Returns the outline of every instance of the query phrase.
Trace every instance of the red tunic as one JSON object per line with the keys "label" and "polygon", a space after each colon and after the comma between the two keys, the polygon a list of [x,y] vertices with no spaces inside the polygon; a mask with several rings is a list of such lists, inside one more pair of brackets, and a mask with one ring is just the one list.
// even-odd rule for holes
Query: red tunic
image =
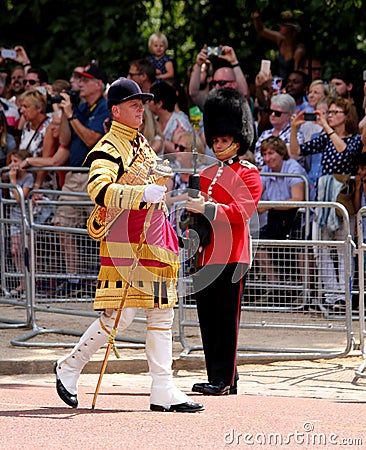
{"label": "red tunic", "polygon": [[260,199],[262,191],[262,186],[259,171],[253,164],[243,160],[235,162],[231,165],[223,166],[222,173],[213,184],[212,182],[217,174],[219,168],[216,164],[205,169],[200,174],[200,189],[206,195],[211,192],[209,196],[216,205],[216,216],[211,222],[213,229],[211,233],[211,243],[205,247],[200,260],[201,265],[213,264],[242,263],[250,263],[250,254],[248,230],[248,221],[254,212]]}

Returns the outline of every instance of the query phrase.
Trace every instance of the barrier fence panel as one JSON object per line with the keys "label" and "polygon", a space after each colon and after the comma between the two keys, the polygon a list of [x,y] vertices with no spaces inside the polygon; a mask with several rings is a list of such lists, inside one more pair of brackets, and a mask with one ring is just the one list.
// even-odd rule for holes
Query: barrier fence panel
{"label": "barrier fence panel", "polygon": [[366,240],[366,205],[357,212],[357,252],[358,269],[359,299],[359,323],[360,345],[361,352],[364,360],[361,364],[355,371],[355,376],[352,383],[356,383],[361,378],[366,378],[365,368],[366,370],[366,358],[365,337],[366,333],[365,312],[365,262]]}
{"label": "barrier fence panel", "polygon": [[[34,191],[28,201],[31,231],[30,235],[31,251],[30,265],[31,269],[31,294],[35,310],[53,314],[98,317],[100,313],[93,311],[93,303],[96,284],[99,268],[99,243],[89,237],[86,228],[86,221],[94,205],[85,192],[44,191]],[[40,334],[56,333],[55,334],[80,336],[83,330],[51,329],[38,329],[12,340],[12,345],[47,347],[56,346],[71,347],[74,343],[42,341],[33,341],[32,338]],[[124,347],[140,347],[145,344],[141,339],[127,338],[118,335],[117,341],[125,341]],[[42,197],[35,208],[31,197],[40,193]]]}
{"label": "barrier fence panel", "polygon": [[[22,260],[25,275],[15,269],[12,261],[9,240],[11,223],[3,214],[7,214],[5,203],[9,201],[1,197],[0,233],[1,247],[7,251],[1,252],[1,280],[2,294],[0,302],[19,306],[29,313],[29,319],[22,325],[31,331],[10,341],[12,345],[30,347],[73,347],[76,342],[64,341],[59,338],[51,342],[48,335],[52,333],[67,336],[81,336],[84,330],[59,329],[38,327],[35,320],[36,312],[64,315],[67,324],[66,316],[75,316],[98,317],[100,312],[93,311],[93,302],[99,266],[99,243],[90,238],[86,229],[86,221],[94,205],[86,192],[68,192],[57,190],[40,190],[31,191],[26,201],[23,200],[25,212],[21,225],[25,227],[22,234],[26,240],[27,245]],[[116,338],[117,346],[136,348],[144,347],[145,340],[118,335]],[[17,284],[17,280],[24,277],[27,281],[27,289],[23,298],[11,299],[11,291]],[[88,168],[79,168],[61,167],[63,171],[87,172]],[[0,321],[6,321],[9,327],[19,324],[7,318]],[[133,321],[146,324],[146,318],[138,316]],[[45,335],[43,340],[32,340],[39,335]],[[50,170],[55,168],[45,168],[42,170]],[[54,322],[50,315],[50,323]]]}
{"label": "barrier fence panel", "polygon": [[[0,318],[0,328],[31,328],[33,321],[32,309],[30,306],[30,299],[29,254],[29,224],[27,217],[24,197],[22,188],[11,183],[0,183],[0,253],[1,285],[0,302],[12,306],[17,306],[24,316],[24,320],[14,319],[11,316]],[[19,202],[10,198],[10,190],[16,190],[19,197]]]}
{"label": "barrier fence panel", "polygon": [[[286,202],[286,206],[299,208],[301,222],[307,215],[313,223],[315,210],[318,218],[335,207],[343,223],[343,231],[332,238],[321,227],[314,227],[313,237],[291,236],[284,240],[265,240],[253,239],[254,259],[247,276],[246,286],[242,299],[242,310],[239,337],[238,356],[249,359],[278,359],[329,358],[347,354],[352,348],[354,341],[352,326],[351,297],[351,284],[353,275],[352,252],[354,246],[351,235],[348,214],[345,208],[338,203],[312,202]],[[183,347],[182,356],[193,357],[202,357],[195,352],[203,347],[190,338],[192,334],[188,328],[199,326],[193,294],[181,298],[179,311],[180,319],[181,340]],[[264,206],[283,206],[283,202],[259,202]]]}
{"label": "barrier fence panel", "polygon": [[[98,257],[98,250],[93,241],[86,236],[85,225],[92,203],[86,193],[75,192],[66,193],[55,190],[34,190],[29,197],[28,204],[30,227],[30,257],[31,279],[31,296],[34,310],[52,313],[82,315],[96,315],[90,306],[93,298],[94,283],[97,275]],[[80,336],[83,332],[76,330],[45,328],[41,329],[37,327],[31,332],[12,340],[12,345],[49,347],[54,346],[72,346],[59,340],[55,342],[37,342],[30,339],[38,335],[58,334],[63,335]],[[69,283],[68,268],[70,273],[74,274],[74,283]],[[57,226],[57,223],[64,223],[71,226]]]}
{"label": "barrier fence panel", "polygon": [[[99,266],[99,243],[90,239],[87,234],[86,221],[93,206],[86,193],[62,193],[62,200],[59,199],[60,191],[42,191],[43,200],[37,200],[37,208],[33,207],[31,199],[29,200],[30,209],[32,255],[31,261],[34,296],[38,310],[44,302],[50,304],[61,299],[64,304],[77,299],[80,306],[84,302],[90,303],[93,299],[95,282]],[[37,213],[38,208],[48,212],[42,216]]]}

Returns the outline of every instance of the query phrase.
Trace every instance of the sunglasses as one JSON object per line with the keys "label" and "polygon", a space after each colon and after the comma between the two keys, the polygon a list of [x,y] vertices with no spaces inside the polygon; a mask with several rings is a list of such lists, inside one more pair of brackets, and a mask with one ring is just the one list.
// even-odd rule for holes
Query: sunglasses
{"label": "sunglasses", "polygon": [[270,115],[273,113],[275,116],[276,117],[281,117],[282,114],[287,114],[286,112],[274,110],[269,108],[265,108],[264,111],[266,113]]}
{"label": "sunglasses", "polygon": [[131,77],[142,75],[142,74],[141,72],[137,72],[133,73],[134,72],[128,72],[128,75]]}
{"label": "sunglasses", "polygon": [[225,86],[226,84],[234,82],[236,80],[213,80],[211,83],[212,86],[216,86],[217,85],[221,87]]}
{"label": "sunglasses", "polygon": [[175,151],[176,150],[180,150],[178,151],[183,152],[188,149],[186,148],[188,147],[182,146],[184,145],[174,144]]}
{"label": "sunglasses", "polygon": [[341,113],[345,114],[345,112],[341,110],[329,110],[327,113],[327,115],[336,115]]}
{"label": "sunglasses", "polygon": [[270,145],[277,146],[282,140],[282,139],[276,136],[270,136],[262,141],[262,145],[264,143],[272,144]]}
{"label": "sunglasses", "polygon": [[40,82],[37,80],[32,80],[34,79],[29,80],[25,79],[23,80],[23,84],[24,86],[28,83],[33,86],[34,85]]}

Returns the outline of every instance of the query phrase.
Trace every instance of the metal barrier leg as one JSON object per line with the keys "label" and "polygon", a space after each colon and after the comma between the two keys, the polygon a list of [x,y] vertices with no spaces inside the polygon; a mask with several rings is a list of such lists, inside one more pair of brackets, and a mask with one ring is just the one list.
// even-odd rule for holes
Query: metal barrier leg
{"label": "metal barrier leg", "polygon": [[352,384],[357,384],[357,381],[361,378],[366,378],[366,373],[364,373],[364,372],[366,368],[366,360],[364,360],[362,364],[361,364],[357,370],[355,370],[355,375],[352,381]]}
{"label": "metal barrier leg", "polygon": [[[29,257],[28,238],[27,234],[28,228],[28,222],[26,216],[25,202],[22,189],[17,185],[0,182],[0,275],[0,289],[1,303],[10,304],[25,307],[26,313],[26,320],[17,320],[10,318],[0,318],[0,329],[32,328],[32,313],[30,305],[30,301],[29,280],[30,276],[29,269]],[[11,289],[16,283],[23,282],[23,287],[25,295],[25,300],[10,299]],[[3,191],[7,191],[10,189],[17,189],[19,197],[19,205],[15,200],[2,195]],[[13,238],[17,250],[15,258],[12,252],[12,248]],[[10,211],[17,211],[19,214],[12,215]],[[1,297],[5,293],[5,298]]]}
{"label": "metal barrier leg", "polygon": [[0,318],[0,329],[12,329],[25,328],[29,328],[27,323],[25,322],[14,320],[9,319],[5,318]]}
{"label": "metal barrier leg", "polygon": [[15,346],[32,347],[44,348],[67,347],[73,347],[76,343],[56,342],[27,342],[31,339],[35,337],[40,335],[55,334],[75,336],[80,337],[83,333],[69,330],[57,329],[47,329],[41,328],[35,325],[32,331],[16,338],[11,340],[11,344]]}

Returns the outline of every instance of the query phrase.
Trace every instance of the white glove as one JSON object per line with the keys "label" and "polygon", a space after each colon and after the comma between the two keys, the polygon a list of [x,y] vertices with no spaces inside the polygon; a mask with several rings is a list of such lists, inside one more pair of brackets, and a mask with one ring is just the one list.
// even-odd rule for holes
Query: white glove
{"label": "white glove", "polygon": [[164,195],[167,189],[166,186],[162,186],[154,184],[151,184],[146,187],[143,194],[142,199],[143,202],[154,203],[159,203],[164,197]]}

